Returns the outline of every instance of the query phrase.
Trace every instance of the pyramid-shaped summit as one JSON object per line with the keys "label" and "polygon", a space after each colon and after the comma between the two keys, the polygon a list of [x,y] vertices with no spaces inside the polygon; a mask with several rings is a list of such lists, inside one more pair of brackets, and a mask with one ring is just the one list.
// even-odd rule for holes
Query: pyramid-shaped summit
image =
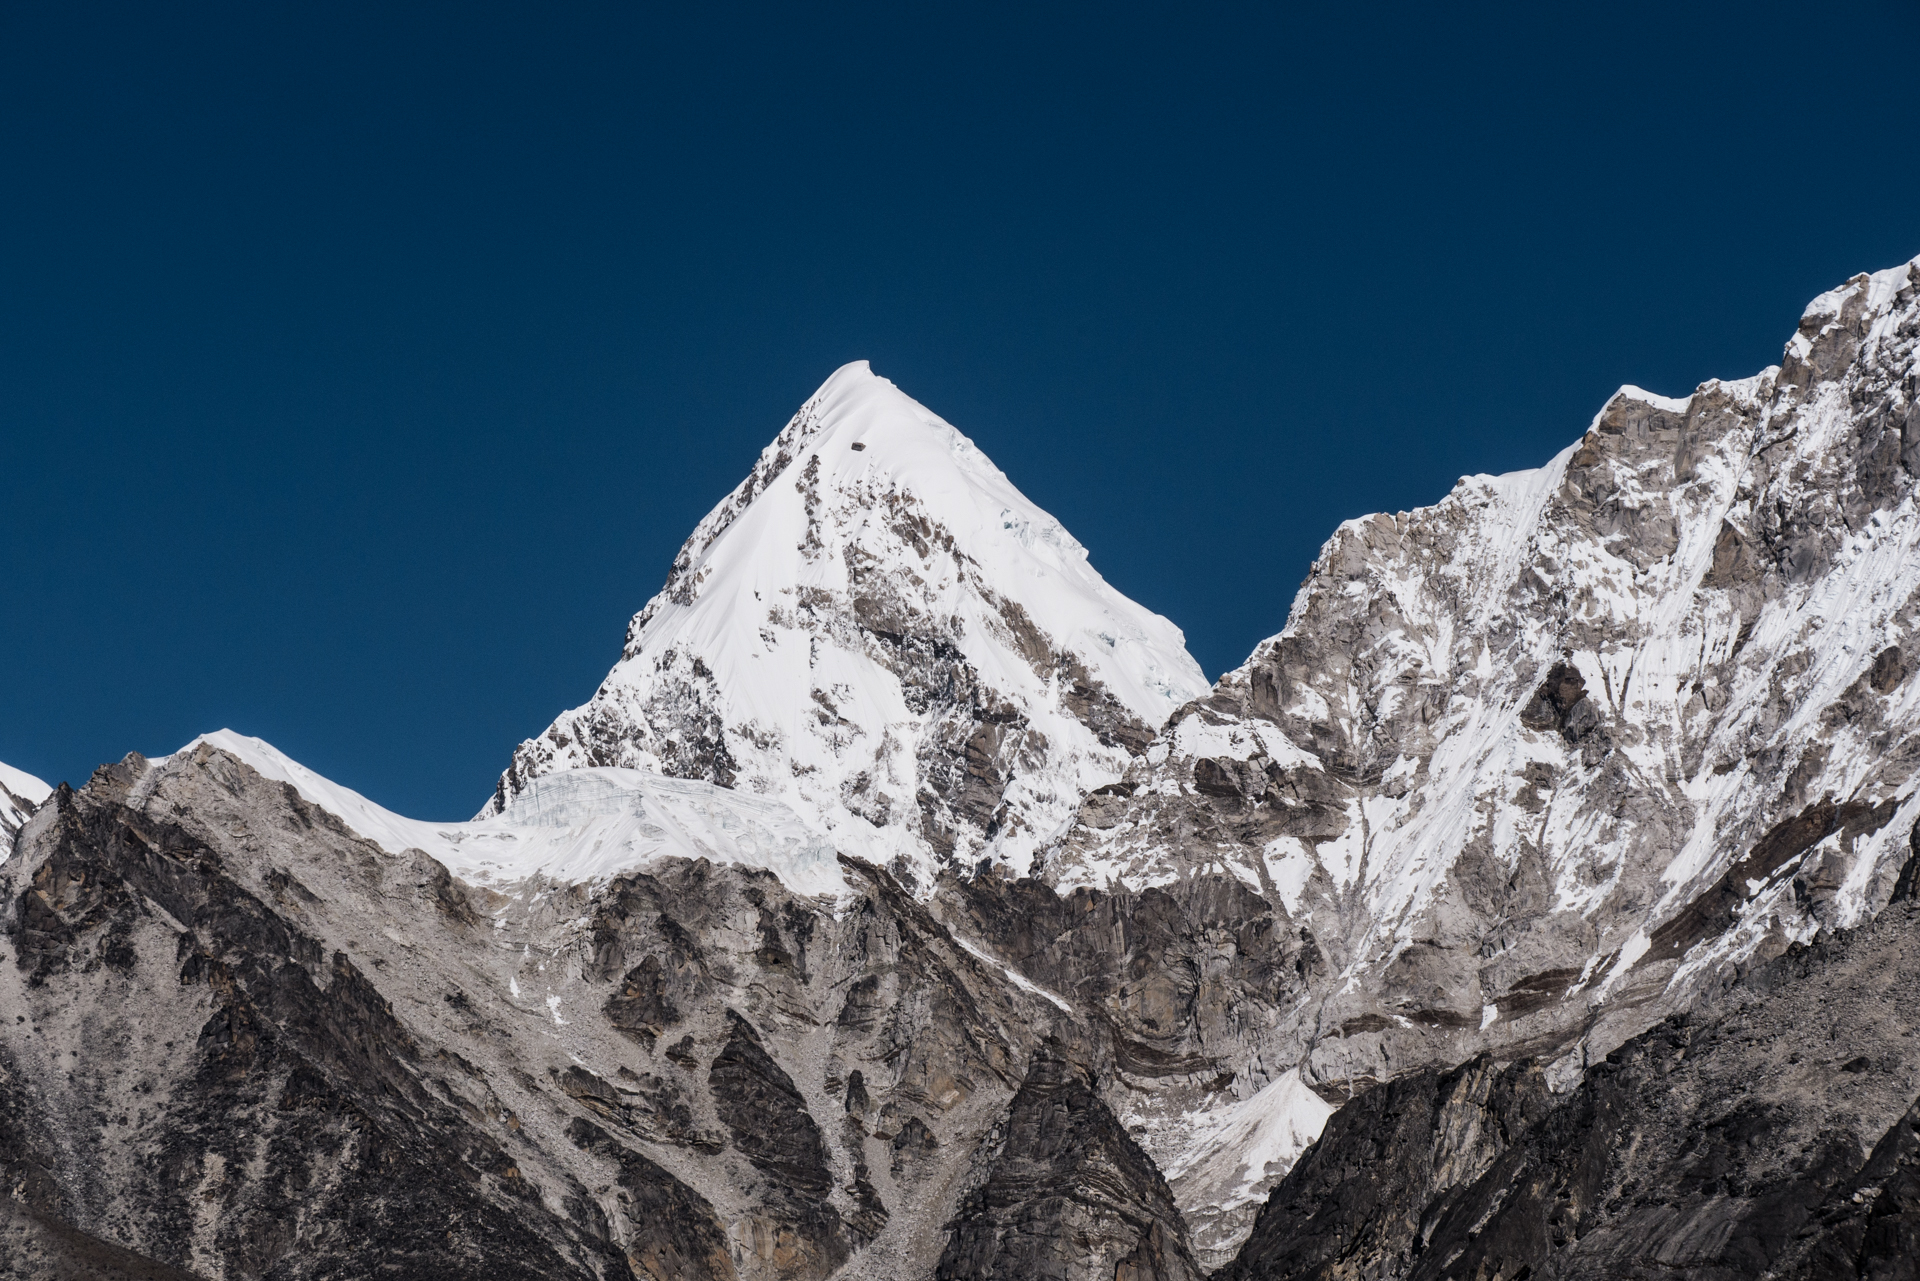
{"label": "pyramid-shaped summit", "polygon": [[1176,708],[1209,688],[1176,626],[1113,590],[1088,563],[1086,551],[1056,520],[1029,501],[969,439],[859,361],[838,369],[766,448],[750,475],[701,522],[676,557],[663,588],[630,623],[622,657],[591,699],[518,748],[483,816],[503,811],[535,777],[576,767],[619,766],[696,779],[783,802],[842,851],[887,864],[924,886],[940,867],[994,860],[1024,871],[1036,847],[1063,827],[1087,791],[1116,779]]}

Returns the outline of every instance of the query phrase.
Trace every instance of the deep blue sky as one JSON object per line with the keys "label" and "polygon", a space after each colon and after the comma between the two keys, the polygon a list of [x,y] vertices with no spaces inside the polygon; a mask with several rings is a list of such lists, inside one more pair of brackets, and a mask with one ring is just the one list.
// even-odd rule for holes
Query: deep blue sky
{"label": "deep blue sky", "polygon": [[383,4],[5,5],[0,27],[0,760],[76,785],[99,762],[230,724],[405,813],[450,819],[477,809],[514,744],[589,695],[687,532],[832,368],[860,357],[975,438],[1025,492],[1064,521],[1115,585],[1178,622],[1211,676],[1277,629],[1317,547],[1342,518],[1436,501],[1461,473],[1535,466],[1576,436],[1621,381],[1669,393],[1773,363],[1807,299],[1851,275],[1920,254],[1920,136],[1913,79],[1920,6],[1899,4],[1058,8],[409,4]]}

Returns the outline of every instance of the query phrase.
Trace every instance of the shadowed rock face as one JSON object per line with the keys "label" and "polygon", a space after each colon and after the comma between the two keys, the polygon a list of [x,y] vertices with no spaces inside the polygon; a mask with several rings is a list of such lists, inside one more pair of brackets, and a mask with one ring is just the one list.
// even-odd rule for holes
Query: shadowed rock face
{"label": "shadowed rock face", "polygon": [[1409,1265],[1431,1207],[1485,1171],[1512,1140],[1551,1107],[1551,1099],[1536,1065],[1503,1068],[1482,1057],[1449,1072],[1432,1067],[1362,1093],[1333,1117],[1321,1137],[1270,1196],[1238,1258],[1223,1272],[1226,1277],[1380,1278],[1401,1275]]}
{"label": "shadowed rock face", "polygon": [[1085,1070],[1055,1057],[1038,1057],[1010,1108],[984,1181],[962,1204],[935,1274],[942,1281],[1017,1281],[1041,1277],[1073,1281],[1197,1281],[1202,1274],[1192,1259],[1171,1194],[1159,1173],[1102,1102]]}
{"label": "shadowed rock face", "polygon": [[785,1203],[782,1247],[793,1256],[789,1268],[804,1259],[819,1274],[830,1272],[846,1259],[850,1249],[839,1213],[828,1200],[833,1184],[821,1132],[788,1074],[764,1050],[750,1023],[729,1012],[729,1038],[711,1063],[707,1080],[716,1111],[741,1153],[778,1188]]}
{"label": "shadowed rock face", "polygon": [[1482,1059],[1450,1072],[1428,1069],[1365,1093],[1335,1117],[1316,1145],[1276,1187],[1227,1278],[1644,1278],[1677,1276],[1716,1281],[1755,1277],[1885,1278],[1914,1276],[1920,1203],[1920,1065],[1912,992],[1920,981],[1920,904],[1898,900],[1871,924],[1777,958],[1701,1004],[1624,1043],[1561,1099],[1549,1095],[1535,1061],[1501,1068]]}

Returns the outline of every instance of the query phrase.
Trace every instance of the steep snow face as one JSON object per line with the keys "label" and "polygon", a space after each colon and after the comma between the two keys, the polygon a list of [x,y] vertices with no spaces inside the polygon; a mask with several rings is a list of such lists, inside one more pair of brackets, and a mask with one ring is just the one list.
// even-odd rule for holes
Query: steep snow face
{"label": "steep snow face", "polygon": [[939,867],[995,860],[1025,870],[1033,849],[1063,826],[1086,791],[1116,779],[1174,709],[1208,688],[1177,627],[1115,592],[1089,565],[1086,552],[1057,522],[1026,499],[966,437],[858,362],[837,370],[766,449],[750,476],[700,523],[677,557],[664,588],[631,623],[622,657],[592,699],[519,748],[483,815],[503,813],[538,779],[581,768],[616,767],[693,780],[785,804],[819,835],[926,887]]}
{"label": "steep snow face", "polygon": [[51,793],[51,788],[43,780],[0,762],[0,851],[9,850],[14,837],[32,813]]}
{"label": "steep snow face", "polygon": [[338,816],[350,829],[394,854],[421,849],[469,884],[502,891],[540,879],[559,885],[598,885],[622,873],[643,870],[663,858],[705,859],[773,871],[796,895],[838,897],[847,889],[834,849],[780,802],[737,793],[708,783],[619,768],[584,768],[534,780],[504,812],[468,823],[434,823],[402,817],[294,761],[264,741],[225,730],[198,737],[181,752],[190,753],[203,744],[231,754],[265,778],[292,786],[305,800]]}
{"label": "steep snow face", "polygon": [[[1580,440],[1534,472],[1465,478],[1435,507],[1347,522],[1324,547],[1281,632],[1175,718],[1121,782],[1089,797],[1070,833],[1043,852],[1044,876],[1057,887],[1159,886],[1223,872],[1262,894],[1315,953],[1303,995],[1207,1047],[1251,1065],[1236,1095],[1298,1071],[1330,1099],[1435,1062],[1546,1055],[1555,1087],[1722,976],[1879,910],[1909,865],[1920,807],[1920,519],[1915,486],[1920,470],[1920,262],[1856,279],[1812,303],[1779,367],[1670,400],[1629,386],[1610,399]],[[1235,1154],[1247,1141],[1189,1111],[1159,1130],[1164,1108],[1140,1095],[1147,1147],[1169,1168],[1253,1168]],[[1203,1252],[1236,1244],[1247,1220],[1232,1211],[1266,1182],[1175,1182]]]}
{"label": "steep snow face", "polygon": [[[1241,1219],[1264,1198],[1268,1190],[1318,1138],[1335,1109],[1302,1081],[1297,1072],[1287,1071],[1247,1099],[1220,1108],[1193,1112],[1161,1124],[1158,1145],[1173,1153],[1165,1172],[1193,1233],[1203,1265],[1216,1268],[1230,1261],[1233,1247],[1246,1232]],[[1177,1142],[1168,1142],[1168,1131],[1182,1132]]]}
{"label": "steep snow face", "polygon": [[1121,785],[1093,798],[1046,866],[1056,884],[1152,884],[1219,869],[1255,885],[1312,935],[1328,962],[1323,981],[1271,1051],[1329,1090],[1476,1052],[1577,1051],[1615,1045],[1712,972],[1863,918],[1888,900],[1920,812],[1920,679],[1920,547],[1917,263],[1857,278],[1810,305],[1780,367],[1674,400],[1623,387],[1579,441],[1536,472],[1465,478],[1434,508],[1347,522],[1326,545],[1281,632],[1174,721]]}

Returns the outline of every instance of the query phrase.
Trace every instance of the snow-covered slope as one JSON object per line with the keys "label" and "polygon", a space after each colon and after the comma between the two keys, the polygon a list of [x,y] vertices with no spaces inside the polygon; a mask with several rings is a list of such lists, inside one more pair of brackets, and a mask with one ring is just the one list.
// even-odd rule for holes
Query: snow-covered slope
{"label": "snow-covered slope", "polygon": [[1158,885],[1223,871],[1260,890],[1321,953],[1306,999],[1249,1037],[1248,1057],[1299,1067],[1306,1082],[1332,1094],[1481,1051],[1559,1056],[1558,1083],[1714,979],[1879,910],[1908,862],[1920,808],[1920,515],[1915,488],[1920,469],[1920,262],[1857,278],[1812,302],[1779,368],[1670,399],[1628,386],[1609,400],[1584,436],[1537,471],[1465,478],[1435,507],[1347,522],[1325,546],[1282,631],[1174,720],[1122,783],[1090,798],[1071,834],[1047,853],[1046,876],[1057,885]]}
{"label": "snow-covered slope", "polygon": [[10,848],[13,838],[31,814],[50,794],[52,789],[40,779],[0,762],[0,855]]}
{"label": "snow-covered slope", "polygon": [[1197,1240],[1210,1247],[1207,1258],[1217,1263],[1219,1241],[1240,1235],[1236,1212],[1259,1201],[1277,1178],[1285,1173],[1318,1138],[1335,1108],[1306,1085],[1295,1071],[1287,1071],[1244,1100],[1213,1109],[1188,1113],[1166,1128],[1183,1132],[1172,1142],[1167,1134],[1156,1135],[1158,1148],[1173,1153],[1165,1172]]}
{"label": "snow-covered slope", "polygon": [[233,755],[265,778],[292,786],[306,800],[337,815],[354,831],[396,855],[414,848],[428,853],[465,882],[500,890],[539,878],[561,885],[593,885],[670,856],[770,869],[796,894],[834,896],[847,889],[833,847],[812,833],[780,802],[730,791],[702,781],[667,778],[651,772],[616,768],[585,768],[534,780],[504,812],[466,823],[432,823],[400,816],[292,760],[263,740],[224,730],[198,737],[181,750],[188,753],[203,743]]}
{"label": "snow-covered slope", "polygon": [[835,846],[886,864],[925,887],[938,867],[994,859],[1024,870],[1033,849],[1063,825],[1087,790],[1114,780],[1173,710],[1207,688],[1176,627],[1115,592],[1088,563],[1085,549],[1025,496],[961,433],[857,362],[837,370],[766,449],[750,476],[700,523],[674,562],[665,587],[631,623],[622,657],[593,698],[518,749],[484,814],[500,814],[537,779],[572,769],[614,766],[704,782],[783,803]]}

